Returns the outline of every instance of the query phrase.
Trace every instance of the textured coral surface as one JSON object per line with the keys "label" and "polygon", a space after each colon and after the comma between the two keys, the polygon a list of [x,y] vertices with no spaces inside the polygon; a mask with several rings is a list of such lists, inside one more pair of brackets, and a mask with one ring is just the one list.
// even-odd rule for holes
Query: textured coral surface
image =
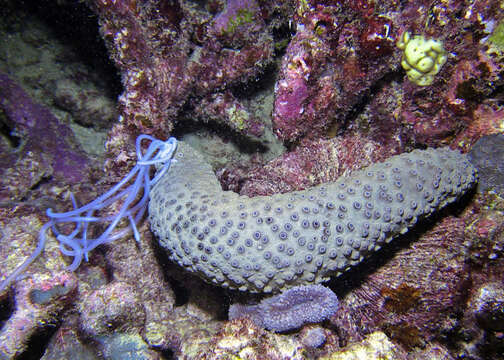
{"label": "textured coral surface", "polygon": [[479,172],[482,176],[482,179],[479,183],[478,187],[481,192],[492,190],[499,194],[500,196],[504,196],[504,178],[502,175],[504,172],[504,153],[501,152],[504,150],[504,133],[484,137],[475,143],[469,154],[472,163],[477,167]]}
{"label": "textured coral surface", "polygon": [[220,286],[255,292],[274,292],[299,284],[320,283],[332,275],[339,275],[347,270],[428,215],[461,196],[474,185],[476,178],[475,170],[463,154],[447,149],[416,151],[391,158],[383,163],[376,164],[332,183],[328,183],[298,192],[251,198],[222,190],[210,167],[198,153],[183,142],[179,142],[175,156],[176,161],[152,190],[149,205],[149,219],[152,229],[168,252],[168,256],[185,268]]}

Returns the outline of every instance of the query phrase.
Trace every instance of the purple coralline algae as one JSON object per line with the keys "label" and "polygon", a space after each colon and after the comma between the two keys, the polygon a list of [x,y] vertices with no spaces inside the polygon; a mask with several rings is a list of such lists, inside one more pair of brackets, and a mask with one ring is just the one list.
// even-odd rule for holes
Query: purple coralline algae
{"label": "purple coralline algae", "polygon": [[465,237],[467,249],[467,263],[470,267],[470,280],[471,286],[464,295],[463,317],[459,325],[461,329],[456,331],[464,336],[457,340],[460,355],[471,358],[480,359],[500,358],[504,348],[504,340],[502,336],[502,328],[500,320],[502,316],[502,275],[504,271],[504,212],[504,199],[493,192],[485,192],[476,198],[472,207],[465,231]]}
{"label": "purple coralline algae", "polygon": [[[123,123],[110,133],[109,150],[118,156],[122,140],[141,132],[167,136],[173,128],[174,120],[189,119],[223,124],[245,136],[262,134],[265,123],[244,101],[248,89],[254,90],[254,83],[270,77],[274,80],[273,127],[278,138],[294,145],[301,139],[318,139],[351,133],[370,140],[380,140],[383,147],[398,147],[402,152],[409,146],[436,146],[452,144],[465,150],[482,135],[500,131],[500,121],[480,121],[482,111],[490,117],[499,110],[494,102],[482,102],[487,97],[491,98],[502,81],[499,76],[503,69],[498,50],[486,40],[502,17],[482,1],[469,8],[456,0],[433,9],[435,21],[422,9],[431,6],[425,1],[406,2],[403,7],[398,3],[361,0],[342,5],[339,1],[315,3],[308,1],[214,1],[193,7],[182,1],[165,3],[130,1],[91,1],[101,20],[101,31],[123,78],[124,90],[119,102]],[[427,87],[419,87],[404,80],[400,68],[401,51],[394,44],[405,31],[437,38],[445,44],[446,51],[464,56],[451,56],[433,84]],[[273,65],[276,59],[280,64],[277,70]]]}
{"label": "purple coralline algae", "polygon": [[470,302],[469,308],[473,313],[480,327],[490,331],[500,332],[504,331],[504,284],[497,282],[486,283],[476,290],[474,295]]}
{"label": "purple coralline algae", "polygon": [[134,287],[126,283],[117,281],[109,284],[87,294],[79,304],[79,311],[81,314],[82,330],[92,336],[102,335],[111,333],[112,331],[125,332],[132,328],[136,328],[145,322],[145,310]]}
{"label": "purple coralline algae", "polygon": [[[206,103],[231,97],[225,95],[225,90],[254,78],[263,72],[266,66],[271,63],[274,50],[271,29],[263,19],[263,13],[255,1],[228,1],[224,7],[221,2],[213,2],[207,6],[195,7],[186,2],[166,2],[159,5],[154,2],[119,1],[98,0],[91,3],[101,19],[101,31],[111,51],[112,58],[123,74],[123,83],[125,90],[119,99],[120,111],[125,122],[140,132],[161,135],[172,131],[173,123],[186,107],[196,107],[196,115],[200,99],[205,99]],[[263,124],[253,124],[258,121],[254,117],[238,116],[248,114],[247,107],[233,99],[234,104],[219,103],[222,110],[205,117],[203,111],[197,116],[205,121],[216,119],[243,133],[257,134]],[[131,127],[123,129],[131,133]]]}
{"label": "purple coralline algae", "polygon": [[25,282],[21,285],[17,287],[16,298],[16,307],[14,311],[8,319],[3,325],[0,331],[0,358],[11,359],[18,358],[26,349],[29,344],[29,340],[38,334],[42,332],[45,327],[54,326],[58,324],[63,313],[75,299],[78,280],[74,274],[61,272],[52,278],[30,282]]}
{"label": "purple coralline algae", "polygon": [[229,310],[229,320],[245,317],[250,317],[255,324],[276,332],[282,332],[297,329],[308,323],[319,323],[331,317],[338,310],[338,300],[336,296],[330,289],[320,285],[310,285],[306,286],[297,286],[289,289],[281,294],[266,298],[256,305],[251,305],[233,304]]}
{"label": "purple coralline algae", "polygon": [[237,175],[233,180],[234,169],[227,169],[226,177],[219,180],[242,195],[252,196],[269,195],[307,189],[315,185],[328,182],[335,181],[341,176],[348,174],[365,166],[384,160],[391,155],[399,153],[397,146],[383,146],[377,141],[354,135],[329,139],[307,140],[302,141],[293,151],[287,152],[265,164],[253,166],[244,176]]}
{"label": "purple coralline algae", "polygon": [[[228,0],[225,5],[225,9],[214,18],[213,25],[213,30],[219,35],[231,34],[235,36],[246,27],[256,27],[260,29],[255,18],[260,9],[254,0]],[[245,37],[243,40],[247,40]]]}
{"label": "purple coralline algae", "polygon": [[209,96],[201,100],[193,107],[197,118],[204,122],[212,121],[218,124],[220,123],[229,127],[239,133],[251,135],[258,137],[262,135],[264,131],[264,124],[258,119],[248,110],[233,96],[231,92],[227,91],[219,94]]}
{"label": "purple coralline algae", "polygon": [[73,133],[69,127],[56,119],[47,108],[34,102],[24,91],[21,87],[4,74],[0,72],[0,106],[6,117],[6,125],[10,130],[12,137],[19,138],[19,148],[13,149],[5,149],[5,156],[2,156],[2,189],[0,195],[0,200],[19,200],[25,195],[27,191],[43,180],[53,177],[60,182],[78,183],[87,179],[90,161],[76,143]]}

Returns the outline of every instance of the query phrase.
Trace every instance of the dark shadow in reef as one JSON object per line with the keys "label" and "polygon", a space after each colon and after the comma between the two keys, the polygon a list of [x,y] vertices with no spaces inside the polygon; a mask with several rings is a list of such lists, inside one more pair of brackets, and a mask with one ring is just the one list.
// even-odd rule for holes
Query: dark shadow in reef
{"label": "dark shadow in reef", "polygon": [[7,291],[7,294],[4,299],[0,300],[0,330],[2,329],[8,319],[11,317],[15,310],[14,292],[12,288]]}
{"label": "dark shadow in reef", "polygon": [[200,131],[204,131],[217,136],[225,142],[230,142],[236,145],[240,153],[250,154],[257,153],[265,153],[267,150],[266,146],[257,139],[256,139],[242,135],[231,129],[227,126],[223,124],[218,124],[214,122],[210,122],[206,123],[201,121],[196,121],[189,119],[185,119],[179,123],[183,123],[183,126],[177,125],[171,135],[179,140],[185,135],[192,134],[196,134]]}
{"label": "dark shadow in reef", "polygon": [[107,84],[107,96],[115,99],[123,91],[119,73],[110,57],[107,49],[99,31],[98,17],[83,1],[67,1],[63,2],[47,0],[26,0],[21,2],[9,1],[3,7],[2,13],[7,12],[11,19],[18,19],[22,22],[24,16],[35,17],[52,30],[54,36],[72,50],[77,55],[78,59],[94,72],[99,73],[99,78],[104,79],[104,84]]}
{"label": "dark shadow in reef", "polygon": [[227,313],[230,303],[229,290],[217,286],[206,282],[202,279],[194,274],[186,271],[169,259],[167,252],[159,243],[159,242],[153,234],[152,244],[156,259],[162,270],[164,276],[164,280],[169,284],[175,295],[175,306],[182,306],[188,303],[192,293],[200,291],[204,288],[206,293],[211,293],[218,304],[220,304],[218,311],[216,320],[222,321],[227,319]]}

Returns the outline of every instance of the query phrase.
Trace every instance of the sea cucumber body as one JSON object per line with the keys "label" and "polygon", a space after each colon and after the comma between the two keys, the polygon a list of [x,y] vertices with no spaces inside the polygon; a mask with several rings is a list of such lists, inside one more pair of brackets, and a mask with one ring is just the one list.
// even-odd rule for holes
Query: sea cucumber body
{"label": "sea cucumber body", "polygon": [[458,198],[475,184],[477,173],[464,154],[447,149],[417,150],[394,157],[356,172],[333,183],[327,183],[302,191],[250,198],[228,191],[223,191],[212,170],[199,153],[183,142],[179,142],[178,148],[169,171],[153,188],[150,195],[149,216],[152,230],[157,236],[162,247],[168,250],[169,257],[188,270],[217,285],[252,292],[278,292],[294,286],[320,283],[347,270],[400,234],[405,232],[419,220]]}

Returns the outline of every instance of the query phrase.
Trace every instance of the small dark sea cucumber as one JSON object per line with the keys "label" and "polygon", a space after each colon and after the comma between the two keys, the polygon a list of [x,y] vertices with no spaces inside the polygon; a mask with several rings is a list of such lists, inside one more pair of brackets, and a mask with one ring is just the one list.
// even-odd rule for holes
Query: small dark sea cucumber
{"label": "small dark sea cucumber", "polygon": [[478,190],[482,192],[492,190],[501,196],[504,196],[504,134],[500,133],[481,137],[474,145],[468,154],[468,156],[471,162],[478,170],[479,177]]}
{"label": "small dark sea cucumber", "polygon": [[179,142],[174,161],[169,170],[150,192],[149,217],[152,229],[172,260],[206,280],[220,286],[253,292],[279,292],[298,285],[318,284],[349,269],[399,235],[408,231],[416,222],[458,198],[474,185],[477,179],[476,171],[464,154],[446,148],[419,150],[395,156],[356,172],[333,183],[322,184],[303,191],[250,198],[222,189],[210,166],[199,153],[183,142]]}

